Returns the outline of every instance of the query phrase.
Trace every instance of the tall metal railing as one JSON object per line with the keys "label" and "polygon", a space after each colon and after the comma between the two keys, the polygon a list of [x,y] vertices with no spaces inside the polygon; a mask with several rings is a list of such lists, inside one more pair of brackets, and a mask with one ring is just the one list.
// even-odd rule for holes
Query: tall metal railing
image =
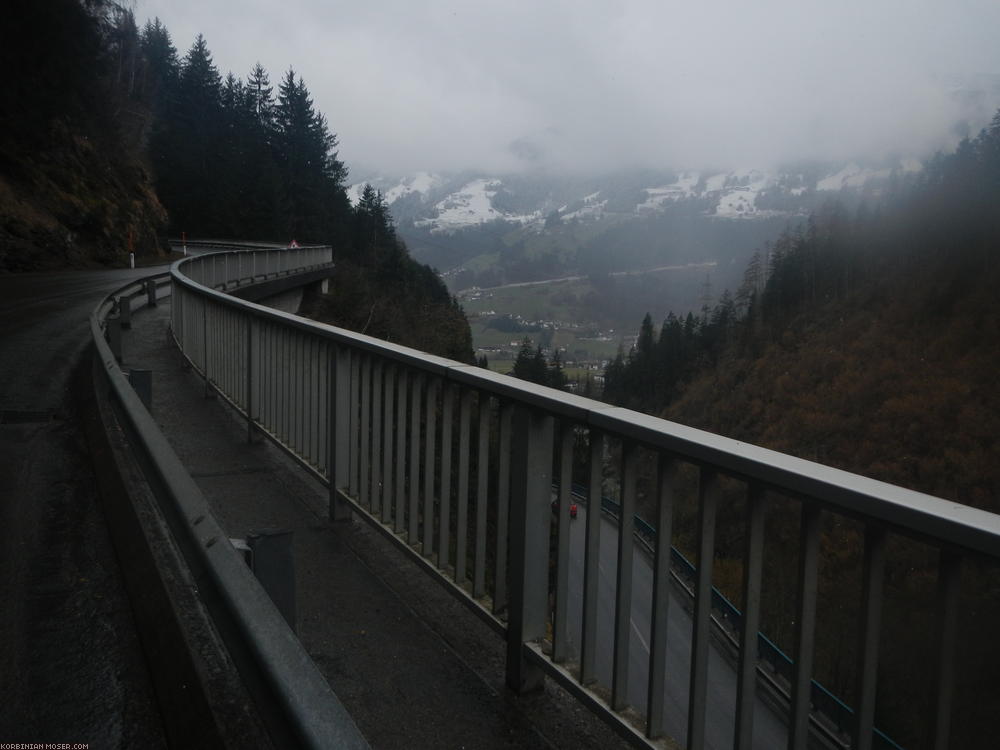
{"label": "tall metal railing", "polygon": [[[252,270],[275,262],[301,268],[330,260],[328,250],[228,253],[186,259],[173,266],[173,330],[179,346],[206,380],[246,417],[248,434],[266,433],[330,488],[330,517],[345,518],[353,511],[385,531],[507,640],[507,685],[518,691],[531,689],[549,674],[634,741],[651,742],[664,734],[672,524],[687,487],[683,467],[695,467],[697,514],[690,668],[686,677],[686,722],[670,733],[691,748],[705,747],[708,703],[715,533],[724,481],[737,480],[745,497],[745,547],[733,731],[735,748],[751,748],[759,709],[757,644],[760,619],[765,509],[771,492],[792,500],[800,509],[798,585],[789,681],[788,747],[805,749],[809,737],[822,514],[844,515],[863,523],[865,541],[855,704],[849,743],[854,748],[871,748],[887,542],[894,535],[912,536],[940,551],[935,696],[927,730],[935,748],[946,748],[954,689],[958,586],[964,558],[1000,555],[999,516],[642,414],[540,386],[245,302],[213,289],[253,275]],[[640,475],[651,478],[655,529],[646,652],[636,661],[637,631],[634,620],[635,520]],[[604,488],[614,484],[620,505],[613,546],[602,551],[601,512],[586,513],[580,567],[571,564],[570,492],[575,480],[584,482],[588,508],[600,508]],[[615,579],[610,603],[599,581],[610,551]],[[610,607],[612,623],[602,629],[600,610]],[[645,675],[639,696],[633,683],[637,669]],[[611,672],[598,667],[610,651]]]}

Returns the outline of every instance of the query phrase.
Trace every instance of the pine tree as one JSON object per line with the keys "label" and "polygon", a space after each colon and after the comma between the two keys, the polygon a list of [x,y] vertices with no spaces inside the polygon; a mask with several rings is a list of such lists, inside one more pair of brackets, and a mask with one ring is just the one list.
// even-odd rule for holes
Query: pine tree
{"label": "pine tree", "polygon": [[324,202],[328,199],[333,199],[337,191],[342,192],[342,183],[345,173],[343,165],[336,157],[336,137],[329,132],[325,118],[314,110],[313,103],[303,80],[295,76],[294,70],[290,69],[280,84],[276,110],[275,159],[282,178],[282,204],[286,229],[290,235],[311,239],[319,239],[332,228],[330,209]]}
{"label": "pine tree", "polygon": [[145,87],[154,104],[154,111],[159,117],[169,107],[170,97],[175,90],[179,77],[180,66],[177,51],[165,26],[156,18],[145,23],[140,39],[140,46],[146,65],[146,76]]}
{"label": "pine tree", "polygon": [[159,195],[170,212],[173,230],[214,234],[220,227],[214,213],[219,178],[217,156],[222,133],[221,124],[221,80],[203,36],[199,34],[183,61],[171,108],[163,113],[164,125],[154,146],[154,162]]}
{"label": "pine tree", "polygon": [[278,239],[279,233],[277,229],[279,209],[279,177],[273,149],[276,131],[274,95],[267,72],[258,61],[251,70],[244,85],[243,112],[242,121],[246,130],[244,137],[244,162],[241,167],[240,178],[244,194],[241,216],[241,225],[246,237]]}
{"label": "pine tree", "polygon": [[268,74],[259,62],[256,63],[248,76],[245,86],[246,95],[245,100],[249,120],[257,130],[269,140],[275,128],[275,105],[273,93]]}

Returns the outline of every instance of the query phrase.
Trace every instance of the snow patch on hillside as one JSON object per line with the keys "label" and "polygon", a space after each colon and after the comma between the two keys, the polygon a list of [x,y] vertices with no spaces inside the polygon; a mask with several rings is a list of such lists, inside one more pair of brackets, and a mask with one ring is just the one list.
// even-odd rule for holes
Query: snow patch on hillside
{"label": "snow patch on hillside", "polygon": [[403,197],[413,193],[417,193],[425,195],[431,190],[441,184],[442,180],[436,175],[426,172],[418,172],[409,179],[405,179],[395,186],[385,192],[385,199],[390,204]]}
{"label": "snow patch on hillside", "polygon": [[768,187],[772,180],[771,176],[765,172],[757,170],[742,170],[731,173],[728,177],[727,182],[729,186],[723,189],[714,215],[723,218],[745,218],[755,216],[770,215],[770,212],[764,212],[757,209],[756,202],[757,197],[761,191]]}
{"label": "snow patch on hillside", "polygon": [[658,187],[644,189],[647,195],[647,200],[636,206],[636,212],[641,213],[658,210],[665,203],[669,201],[673,202],[682,199],[697,196],[696,188],[700,178],[699,172],[688,172],[680,174],[674,183]]}
{"label": "snow patch on hillside", "polygon": [[[600,201],[597,200],[601,191],[598,191],[583,197],[583,206],[573,211],[566,213],[562,213],[560,217],[563,220],[591,218],[599,218],[603,213],[608,202],[607,199]],[[564,211],[569,206],[565,206],[559,211]]]}
{"label": "snow patch on hillside", "polygon": [[538,211],[524,215],[507,214],[495,209],[492,204],[492,200],[501,186],[501,181],[482,178],[467,183],[460,189],[448,195],[434,206],[437,216],[416,222],[417,226],[433,226],[432,231],[445,231],[464,228],[497,220],[502,220],[520,223],[527,223],[540,220],[542,214]]}
{"label": "snow patch on hillside", "polygon": [[426,196],[429,192],[443,183],[443,179],[439,176],[432,173],[421,171],[393,183],[379,178],[354,184],[345,189],[352,206],[356,206],[360,199],[366,184],[370,184],[377,189],[381,190],[386,201],[390,205],[399,199],[413,193],[418,193]]}
{"label": "snow patch on hillside", "polygon": [[721,191],[725,186],[726,181],[729,175],[726,173],[718,173],[720,174],[715,174],[707,178],[705,189],[708,193]]}
{"label": "snow patch on hillside", "polygon": [[891,169],[884,169],[876,170],[862,167],[852,162],[836,173],[828,176],[818,181],[816,189],[820,191],[838,191],[844,188],[861,188],[870,180],[887,178],[891,173]]}

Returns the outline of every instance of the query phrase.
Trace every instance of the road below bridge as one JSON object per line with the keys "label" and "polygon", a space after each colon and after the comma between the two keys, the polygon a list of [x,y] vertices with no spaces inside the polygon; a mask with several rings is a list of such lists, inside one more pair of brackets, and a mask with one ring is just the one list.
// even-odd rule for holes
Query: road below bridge
{"label": "road below bridge", "polygon": [[[692,632],[691,603],[680,598],[672,585],[668,617],[664,719],[665,731],[683,745],[686,737]],[[643,713],[646,709],[653,574],[651,557],[637,542],[633,563],[633,580],[628,699],[632,706]],[[596,671],[599,682],[607,686],[611,685],[618,541],[618,523],[602,513],[600,540],[598,597]],[[706,747],[710,750],[727,750],[733,746],[736,687],[736,671],[712,644],[709,657],[709,677],[706,717]],[[569,647],[574,657],[578,657],[581,622],[587,506],[580,504],[577,519],[570,522]],[[758,698],[755,705],[753,747],[757,750],[770,750],[787,746],[787,727],[767,704]]]}

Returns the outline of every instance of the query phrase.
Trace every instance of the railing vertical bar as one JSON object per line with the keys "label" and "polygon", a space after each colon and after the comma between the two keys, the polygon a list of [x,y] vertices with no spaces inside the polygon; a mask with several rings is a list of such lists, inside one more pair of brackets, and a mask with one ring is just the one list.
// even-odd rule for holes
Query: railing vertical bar
{"label": "railing vertical bar", "polygon": [[236,345],[229,355],[229,367],[230,387],[232,391],[234,400],[239,407],[246,408],[246,384],[245,371],[247,342],[245,335],[246,328],[243,324],[245,313],[237,309],[230,309],[230,334]]}
{"label": "railing vertical bar", "polygon": [[697,577],[695,593],[689,699],[687,743],[690,750],[700,750],[704,747],[708,678],[708,665],[711,634],[710,627],[712,575],[717,506],[719,501],[720,481],[716,471],[703,467],[700,472],[699,489],[698,540],[697,559]]}
{"label": "railing vertical bar", "polygon": [[349,409],[348,426],[348,433],[343,437],[350,441],[348,494],[354,498],[358,498],[360,491],[360,480],[361,436],[363,429],[363,424],[361,416],[363,406],[361,393],[362,369],[362,355],[354,350],[348,350],[346,354],[350,371],[349,380],[349,397],[347,404]]}
{"label": "railing vertical bar", "polygon": [[409,499],[408,535],[407,540],[411,546],[417,545],[419,538],[420,463],[421,411],[421,398],[424,376],[417,371],[412,378],[410,401],[411,408],[410,425]]}
{"label": "railing vertical bar", "polygon": [[275,364],[278,377],[278,388],[276,396],[277,418],[279,425],[277,433],[280,441],[287,445],[288,423],[288,405],[287,401],[288,393],[287,381],[288,377],[288,331],[275,326],[275,335],[279,341],[278,354]]}
{"label": "railing vertical bar", "polygon": [[204,394],[206,398],[209,396],[210,386],[210,379],[208,361],[208,301],[206,297],[202,301],[202,364],[204,383]]}
{"label": "railing vertical bar", "polygon": [[376,357],[372,364],[372,413],[371,462],[371,477],[370,484],[371,502],[370,511],[372,515],[382,520],[382,477],[381,473],[382,465],[382,424],[383,382],[384,374],[382,360]]}
{"label": "railing vertical bar", "polygon": [[396,425],[395,477],[395,486],[396,500],[394,532],[401,535],[405,528],[406,473],[407,455],[406,448],[407,432],[406,428],[407,416],[407,389],[409,377],[406,369],[400,368],[397,377],[396,415]]}
{"label": "railing vertical bar", "polygon": [[495,573],[493,603],[493,613],[498,613],[507,606],[508,556],[509,543],[508,539],[509,521],[511,450],[512,421],[514,406],[508,402],[502,402],[500,406],[499,421],[497,495],[497,529]]}
{"label": "railing vertical bar", "polygon": [[319,339],[315,339],[316,363],[316,397],[320,408],[317,408],[314,422],[317,442],[316,454],[322,462],[321,469],[332,477],[332,470],[333,462],[329,460],[331,456],[329,443],[333,428],[333,424],[327,417],[330,413],[330,407],[329,398],[335,394],[328,386],[329,382],[336,380],[335,373],[336,360],[332,353],[333,343]]}
{"label": "railing vertical bar", "polygon": [[333,375],[328,371],[333,361],[326,343],[311,335],[313,381],[311,390],[312,402],[310,409],[310,421],[313,440],[311,456],[314,463],[322,474],[326,475],[328,466],[327,459],[330,453],[326,450],[327,421],[325,417],[329,412],[327,401],[329,390],[325,387],[328,381],[333,379]]}
{"label": "railing vertical bar", "polygon": [[458,449],[459,453],[458,482],[456,500],[456,540],[455,581],[460,586],[464,586],[466,580],[469,490],[470,445],[471,435],[471,417],[473,393],[470,389],[462,389],[460,399],[459,432]]}
{"label": "railing vertical bar", "polygon": [[279,328],[275,324],[270,331],[274,344],[272,362],[274,384],[273,395],[273,413],[272,434],[277,438],[279,442],[283,440],[283,418],[282,414],[283,372],[282,363],[284,359],[284,339]]}
{"label": "railing vertical bar", "polygon": [[355,484],[352,466],[356,463],[356,450],[352,450],[352,437],[357,433],[351,431],[352,424],[356,423],[358,401],[354,393],[357,378],[354,366],[356,358],[351,350],[340,345],[333,345],[336,361],[334,391],[331,397],[336,411],[336,419],[330,430],[332,444],[330,448],[334,477],[338,488],[347,489],[350,494],[354,493],[350,485]]}
{"label": "railing vertical bar", "polygon": [[246,314],[246,339],[247,343],[246,350],[246,406],[247,428],[247,442],[251,444],[253,435],[253,410],[254,406],[253,391],[255,380],[253,376],[253,356],[254,352],[253,343],[253,335],[254,329],[253,322],[253,318],[250,314]]}
{"label": "railing vertical bar", "polygon": [[434,507],[435,473],[437,461],[437,405],[440,382],[437,378],[432,376],[428,381],[425,396],[425,448],[423,532],[423,540],[422,553],[425,557],[431,557],[433,553],[434,529]]}
{"label": "railing vertical bar", "polygon": [[490,432],[492,409],[491,399],[484,393],[479,393],[478,431],[477,460],[476,465],[477,479],[474,561],[473,597],[478,599],[485,595],[486,541],[490,467],[489,454]]}
{"label": "railing vertical bar", "polygon": [[815,504],[804,501],[802,507],[800,546],[798,602],[796,624],[796,643],[794,655],[794,669],[791,690],[791,719],[789,737],[789,747],[793,750],[805,750],[808,743],[811,684],[814,655],[821,510]]}
{"label": "railing vertical bar", "polygon": [[301,455],[303,446],[302,437],[302,430],[304,421],[303,404],[303,398],[305,371],[304,362],[304,336],[296,330],[291,336],[292,354],[291,368],[292,374],[292,431],[290,442],[294,453]]}
{"label": "railing vertical bar", "polygon": [[321,471],[324,467],[319,448],[319,415],[326,413],[323,409],[324,404],[317,385],[320,381],[319,362],[316,339],[312,335],[306,334],[309,356],[309,387],[307,391],[306,415],[307,419],[307,435],[306,454],[308,463]]}
{"label": "railing vertical bar", "polygon": [[292,435],[290,441],[293,452],[298,455],[302,455],[304,447],[303,439],[305,418],[304,407],[304,397],[306,373],[305,358],[305,343],[304,336],[297,331],[292,334],[291,340],[293,352],[291,365],[293,374],[292,382],[293,392],[292,425]]}
{"label": "railing vertical bar", "polygon": [[617,581],[616,589],[614,643],[613,648],[612,706],[614,710],[624,709],[628,704],[629,663],[631,634],[631,610],[634,544],[633,539],[636,498],[636,479],[638,459],[638,450],[636,445],[630,442],[623,445],[622,487],[620,513],[618,528]]}
{"label": "railing vertical bar", "polygon": [[[222,389],[224,394],[231,398],[235,397],[231,379],[231,360],[227,352],[222,350],[220,345],[217,356],[219,364],[219,368],[222,374]],[[222,341],[234,341],[231,323],[231,316],[229,310],[224,307],[220,309],[220,319],[218,328],[222,332],[218,335],[217,340]]]}
{"label": "railing vertical bar", "polygon": [[282,375],[283,347],[284,341],[278,326],[274,325],[271,328],[271,336],[273,344],[271,364],[273,383],[272,419],[271,428],[272,434],[280,441],[282,437]]}
{"label": "railing vertical bar", "polygon": [[516,408],[513,423],[510,523],[510,597],[507,639],[506,681],[509,688],[519,694],[542,687],[543,673],[539,667],[528,663],[525,657],[525,643],[540,640],[545,634],[548,605],[548,580],[549,538],[551,519],[550,505],[553,435],[553,417],[521,405]]}
{"label": "railing vertical bar", "polygon": [[302,336],[303,344],[303,356],[305,372],[303,376],[303,399],[300,416],[303,436],[302,453],[308,463],[315,466],[315,456],[313,438],[313,426],[315,418],[319,411],[314,396],[314,383],[313,338],[304,332]]}
{"label": "railing vertical bar", "polygon": [[261,356],[260,354],[259,387],[261,405],[258,423],[266,432],[272,432],[270,415],[271,407],[271,390],[273,386],[273,379],[270,366],[271,360],[271,349],[270,322],[261,319],[258,328]]}
{"label": "railing vertical bar", "polygon": [[270,412],[272,379],[270,371],[271,341],[269,333],[270,323],[265,319],[259,319],[257,326],[257,341],[258,345],[257,368],[257,383],[258,403],[257,426],[266,432],[270,432]]}
{"label": "railing vertical bar", "polygon": [[283,339],[277,325],[273,325],[271,329],[271,339],[273,347],[271,353],[271,377],[274,382],[271,406],[272,411],[271,418],[271,432],[280,442],[281,436],[281,366],[283,359]]}
{"label": "railing vertical bar", "polygon": [[347,411],[347,405],[342,397],[349,386],[350,372],[347,352],[332,341],[328,341],[326,348],[327,359],[326,372],[327,376],[326,391],[326,434],[327,472],[329,487],[328,512],[331,521],[349,521],[352,515],[350,507],[340,494],[343,487],[348,483],[348,460],[345,454],[348,444],[348,437],[345,433],[349,418]]}
{"label": "railing vertical bar", "polygon": [[284,328],[283,333],[286,348],[283,363],[283,370],[285,379],[284,394],[285,434],[284,439],[285,445],[289,447],[294,451],[296,438],[297,382],[296,362],[297,358],[296,347],[298,337],[296,332]]}
{"label": "railing vertical bar", "polygon": [[860,640],[857,658],[857,680],[854,734],[852,746],[855,750],[871,750],[877,682],[880,632],[884,582],[885,556],[887,534],[884,527],[868,524],[865,534],[864,575],[862,599]]}
{"label": "railing vertical bar", "polygon": [[310,357],[310,339],[305,333],[301,333],[297,336],[299,343],[298,347],[300,358],[297,364],[300,373],[299,382],[299,396],[296,419],[298,423],[299,443],[299,454],[308,460],[310,456],[309,449],[309,424],[315,411],[310,404],[310,395],[312,372],[312,365]]}
{"label": "railing vertical bar", "polygon": [[223,395],[227,395],[226,384],[226,370],[225,357],[219,345],[226,335],[226,317],[224,308],[217,308],[213,305],[212,342],[210,352],[213,359],[213,371],[218,382],[218,389]]}
{"label": "railing vertical bar", "polygon": [[936,633],[938,652],[936,666],[936,675],[931,734],[934,750],[946,750],[949,746],[952,702],[956,678],[955,656],[958,632],[958,613],[962,559],[960,555],[949,550],[942,550],[940,556],[937,598],[937,620]]}
{"label": "railing vertical bar", "polygon": [[559,427],[559,491],[557,505],[557,541],[555,593],[555,604],[553,624],[553,662],[563,663],[568,657],[569,628],[568,621],[570,532],[570,505],[572,501],[572,470],[574,427],[567,421],[562,421]]}
{"label": "railing vertical bar", "polygon": [[438,553],[438,567],[444,571],[448,566],[450,553],[450,509],[451,487],[453,414],[455,391],[455,385],[448,383],[444,383],[442,389],[442,428],[441,451],[440,503],[439,518]]}
{"label": "railing vertical bar", "polygon": [[394,442],[393,437],[395,398],[397,374],[397,366],[388,363],[384,368],[383,444],[382,481],[382,522],[387,526],[392,526],[392,515],[394,495]]}
{"label": "railing vertical bar", "polygon": [[647,692],[647,715],[646,732],[648,738],[655,739],[662,735],[664,730],[663,717],[665,694],[667,643],[667,630],[669,619],[671,547],[673,510],[677,469],[677,462],[673,457],[661,453],[658,458],[657,493],[656,543],[653,567],[653,581],[651,607],[650,642]]}
{"label": "railing vertical bar", "polygon": [[736,750],[751,750],[753,746],[753,726],[756,695],[758,652],[758,636],[760,620],[761,588],[766,494],[761,484],[751,483],[747,492],[745,529],[746,539],[743,562],[743,607],[740,636],[740,649],[738,663],[735,745]]}
{"label": "railing vertical bar", "polygon": [[281,438],[281,405],[280,401],[281,387],[281,350],[282,339],[277,325],[272,325],[270,331],[272,346],[270,368],[271,366],[272,390],[271,418],[270,431],[279,441]]}
{"label": "railing vertical bar", "polygon": [[372,357],[362,354],[360,366],[361,411],[360,416],[360,429],[359,433],[360,443],[359,488],[359,499],[361,507],[370,510],[371,504],[370,470],[371,456],[371,419],[372,415],[371,386],[371,377]]}
{"label": "railing vertical bar", "polygon": [[588,501],[586,518],[583,587],[583,612],[581,626],[581,646],[580,683],[585,686],[596,679],[596,643],[600,545],[600,535],[603,480],[604,434],[592,428],[589,432],[590,448]]}
{"label": "railing vertical bar", "polygon": [[227,353],[227,373],[228,387],[234,402],[239,406],[245,406],[246,402],[244,393],[245,377],[240,377],[243,373],[243,366],[246,362],[245,349],[246,342],[243,333],[245,328],[239,324],[242,322],[242,312],[236,309],[227,309],[229,334],[230,340],[234,342],[234,347]]}
{"label": "railing vertical bar", "polygon": [[226,392],[235,403],[239,404],[242,400],[237,378],[235,377],[236,371],[235,363],[242,360],[242,337],[239,336],[235,321],[236,311],[224,308],[224,327],[226,340],[233,342],[234,346],[221,354],[223,361],[223,368],[226,380]]}

